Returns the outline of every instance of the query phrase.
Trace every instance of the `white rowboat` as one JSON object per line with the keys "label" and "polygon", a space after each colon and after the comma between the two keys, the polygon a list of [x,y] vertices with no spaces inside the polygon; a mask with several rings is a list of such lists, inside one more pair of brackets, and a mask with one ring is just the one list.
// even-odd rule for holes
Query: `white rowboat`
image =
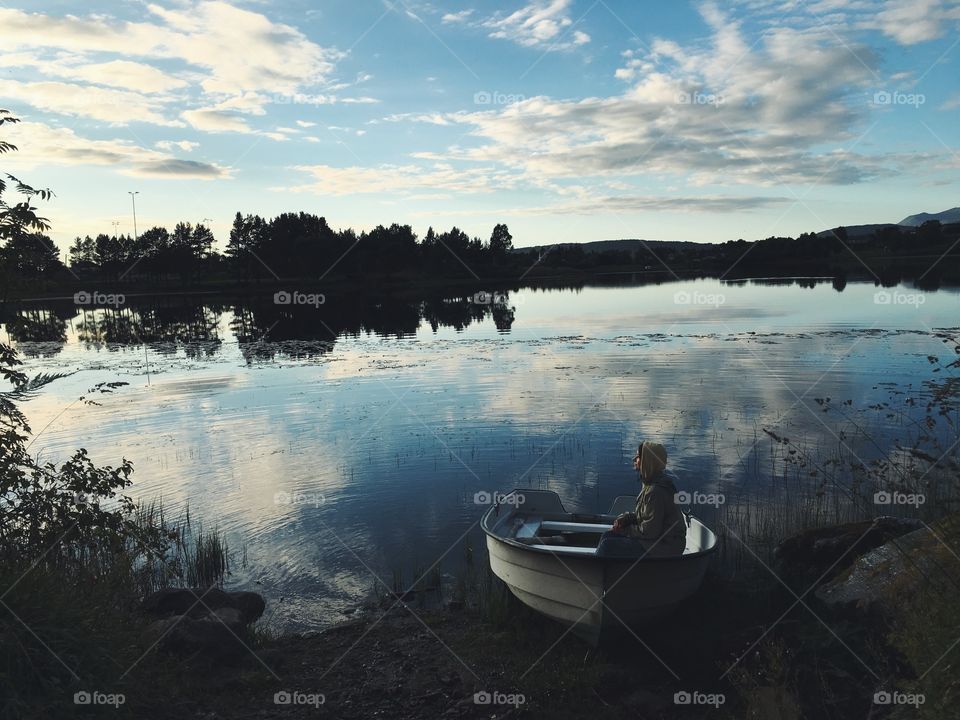
{"label": "white rowboat", "polygon": [[[618,496],[605,516],[566,512],[556,492],[539,490],[518,489],[505,496],[484,515],[481,525],[486,535],[491,569],[524,604],[549,617],[571,626],[575,632],[594,645],[611,630],[627,633],[623,626],[631,628],[667,615],[677,604],[694,594],[700,587],[716,543],[716,535],[694,516],[686,515],[686,549],[680,556],[626,558],[597,556],[596,549],[602,533],[610,529],[617,514],[634,509],[636,497]],[[550,544],[558,536],[562,537],[566,544]]]}

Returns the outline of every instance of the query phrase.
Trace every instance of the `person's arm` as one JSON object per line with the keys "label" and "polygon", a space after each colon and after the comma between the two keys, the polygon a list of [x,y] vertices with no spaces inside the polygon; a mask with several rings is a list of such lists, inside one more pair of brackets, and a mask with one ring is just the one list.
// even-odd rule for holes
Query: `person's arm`
{"label": "person's arm", "polygon": [[625,512],[618,516],[615,520],[611,528],[613,532],[629,533],[631,528],[635,528],[638,521],[636,514],[632,512]]}
{"label": "person's arm", "polygon": [[629,529],[631,536],[639,539],[652,540],[659,538],[663,531],[664,519],[667,514],[666,500],[659,488],[653,488],[645,494],[638,506],[637,516],[638,520],[637,525]]}

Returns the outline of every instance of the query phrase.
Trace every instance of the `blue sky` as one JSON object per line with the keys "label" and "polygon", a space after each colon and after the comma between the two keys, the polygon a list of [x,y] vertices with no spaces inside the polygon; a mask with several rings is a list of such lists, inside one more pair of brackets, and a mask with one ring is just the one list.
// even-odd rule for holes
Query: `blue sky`
{"label": "blue sky", "polygon": [[132,0],[109,3],[28,2],[0,9],[0,104],[25,120],[3,134],[21,150],[4,158],[4,169],[57,193],[44,210],[54,224],[53,237],[64,249],[77,234],[133,230],[129,191],[137,190],[137,228],[208,219],[222,247],[236,210],[270,216],[293,209],[323,214],[333,227],[369,228],[379,223],[408,222],[422,235],[430,224],[487,237],[495,222],[507,222],[518,246],[627,237],[704,241],[800,234],[843,224],[897,221],[908,214],[954,207],[960,187],[960,0],[747,0],[684,3],[590,0],[430,3],[406,0],[259,1]]}

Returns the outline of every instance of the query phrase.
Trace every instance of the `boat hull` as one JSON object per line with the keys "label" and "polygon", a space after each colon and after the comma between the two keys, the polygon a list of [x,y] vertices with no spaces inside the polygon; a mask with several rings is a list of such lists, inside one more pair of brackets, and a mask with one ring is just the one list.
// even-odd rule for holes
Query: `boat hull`
{"label": "boat hull", "polygon": [[[694,517],[688,527],[688,553],[675,557],[639,558],[614,558],[598,556],[587,548],[548,548],[543,545],[518,542],[509,532],[531,514],[514,512],[502,516],[492,510],[483,521],[491,570],[520,601],[534,610],[567,626],[593,645],[610,634],[622,633],[670,614],[678,604],[695,594],[702,583],[716,543],[715,535]],[[577,515],[565,514],[554,492],[548,497],[536,497],[532,514],[552,518],[541,524],[565,528],[576,525]],[[585,524],[584,527],[598,529],[598,524]],[[540,490],[537,496],[549,494]]]}

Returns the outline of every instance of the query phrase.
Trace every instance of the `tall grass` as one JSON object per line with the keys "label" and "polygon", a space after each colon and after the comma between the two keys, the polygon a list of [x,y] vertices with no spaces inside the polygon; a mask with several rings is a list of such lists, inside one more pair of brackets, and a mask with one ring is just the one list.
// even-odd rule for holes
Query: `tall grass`
{"label": "tall grass", "polygon": [[[956,450],[938,458],[927,453],[917,444],[907,448],[898,446],[869,460],[853,450],[853,439],[848,437],[830,449],[809,448],[769,430],[763,430],[767,437],[756,438],[746,479],[739,487],[726,490],[725,501],[712,518],[719,541],[716,569],[730,576],[758,568],[759,564],[772,562],[774,549],[784,539],[807,529],[868,520],[881,516],[910,517],[930,522],[960,507],[960,475],[957,471]],[[894,492],[923,498],[924,502],[917,504],[884,504],[876,501],[877,494]],[[860,441],[875,442],[864,432]]]}
{"label": "tall grass", "polygon": [[[0,586],[5,590],[0,608],[0,715],[2,719],[70,716],[78,709],[73,703],[74,691],[124,692],[130,703],[116,715],[124,715],[152,695],[153,674],[165,663],[155,658],[139,660],[153,651],[142,634],[148,620],[137,613],[142,596],[165,586],[207,586],[221,584],[230,568],[229,549],[222,533],[195,526],[187,510],[175,521],[166,518],[162,502],[139,505],[134,516],[135,531],[162,531],[169,541],[166,553],[148,557],[134,552],[135,541],[128,536],[123,546],[66,544],[29,563],[5,556],[0,563]],[[141,672],[126,673],[140,666]]]}
{"label": "tall grass", "polygon": [[137,506],[135,522],[138,527],[160,529],[168,540],[167,552],[161,556],[140,558],[132,564],[132,583],[142,595],[169,586],[209,587],[215,585],[221,585],[230,571],[230,550],[225,537],[219,530],[208,531],[200,524],[194,525],[188,505],[179,517],[172,520],[167,517],[162,502],[155,501]]}

